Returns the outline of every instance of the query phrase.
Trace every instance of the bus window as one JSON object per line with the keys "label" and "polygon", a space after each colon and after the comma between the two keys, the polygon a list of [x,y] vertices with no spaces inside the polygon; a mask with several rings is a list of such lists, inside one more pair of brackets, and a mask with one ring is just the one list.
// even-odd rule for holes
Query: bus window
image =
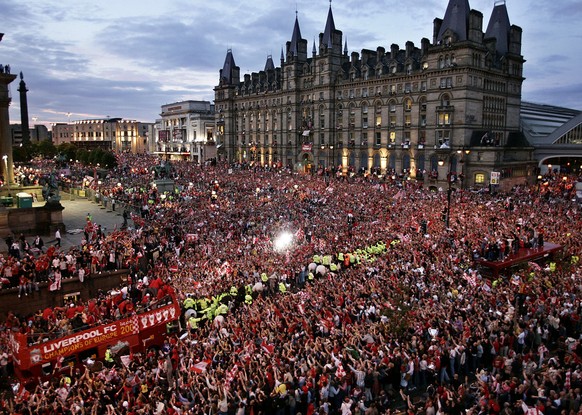
{"label": "bus window", "polygon": [[52,364],[49,362],[42,365],[42,375],[44,376],[48,376],[52,374],[53,370]]}

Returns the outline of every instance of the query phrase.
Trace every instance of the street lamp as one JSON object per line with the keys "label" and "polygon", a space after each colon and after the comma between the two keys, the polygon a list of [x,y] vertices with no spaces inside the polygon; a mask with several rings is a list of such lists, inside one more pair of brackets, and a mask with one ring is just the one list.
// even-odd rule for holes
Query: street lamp
{"label": "street lamp", "polygon": [[4,175],[5,183],[6,183],[8,187],[8,191],[10,194],[10,185],[8,175],[8,164],[7,159],[8,161],[8,157],[7,155],[3,155],[2,158],[4,162]]}
{"label": "street lamp", "polygon": [[[447,175],[447,180],[448,184],[447,189],[447,204],[445,212],[445,226],[448,230],[450,223],[451,198],[452,192],[452,183],[454,180],[454,176],[451,171],[451,164],[452,160],[449,157],[449,167]],[[438,160],[438,165],[442,167],[445,162],[442,158]]]}

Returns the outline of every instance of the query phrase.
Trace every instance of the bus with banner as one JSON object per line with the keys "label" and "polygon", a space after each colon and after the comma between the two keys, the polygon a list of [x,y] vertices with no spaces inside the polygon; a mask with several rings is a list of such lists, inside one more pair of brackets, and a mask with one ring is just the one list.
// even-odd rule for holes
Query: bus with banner
{"label": "bus with banner", "polygon": [[23,384],[34,383],[37,379],[45,380],[52,376],[58,376],[63,369],[68,371],[71,366],[80,366],[89,361],[94,362],[103,360],[108,348],[125,354],[143,352],[152,347],[157,347],[161,346],[169,333],[179,330],[180,325],[181,307],[176,297],[172,294],[166,297],[167,301],[161,301],[157,308],[137,312],[131,316],[119,320],[97,325],[59,338],[45,338],[32,344],[26,334],[14,331],[9,334],[9,349],[13,363],[15,375]]}

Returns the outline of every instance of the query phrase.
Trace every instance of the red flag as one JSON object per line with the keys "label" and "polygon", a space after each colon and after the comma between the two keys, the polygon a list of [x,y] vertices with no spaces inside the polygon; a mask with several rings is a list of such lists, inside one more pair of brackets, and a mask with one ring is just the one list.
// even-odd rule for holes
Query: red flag
{"label": "red flag", "polygon": [[207,359],[209,360],[204,360],[199,362],[195,364],[190,367],[190,370],[196,373],[202,373],[206,372],[208,366],[211,362],[211,360]]}

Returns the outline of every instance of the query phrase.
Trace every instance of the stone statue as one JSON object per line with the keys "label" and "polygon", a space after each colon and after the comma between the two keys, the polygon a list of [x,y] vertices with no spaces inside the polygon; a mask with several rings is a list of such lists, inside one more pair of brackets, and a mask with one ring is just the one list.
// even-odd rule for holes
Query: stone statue
{"label": "stone statue", "polygon": [[44,199],[47,203],[60,203],[61,198],[59,192],[58,182],[55,174],[52,171],[47,180],[46,180],[42,190],[42,194]]}

